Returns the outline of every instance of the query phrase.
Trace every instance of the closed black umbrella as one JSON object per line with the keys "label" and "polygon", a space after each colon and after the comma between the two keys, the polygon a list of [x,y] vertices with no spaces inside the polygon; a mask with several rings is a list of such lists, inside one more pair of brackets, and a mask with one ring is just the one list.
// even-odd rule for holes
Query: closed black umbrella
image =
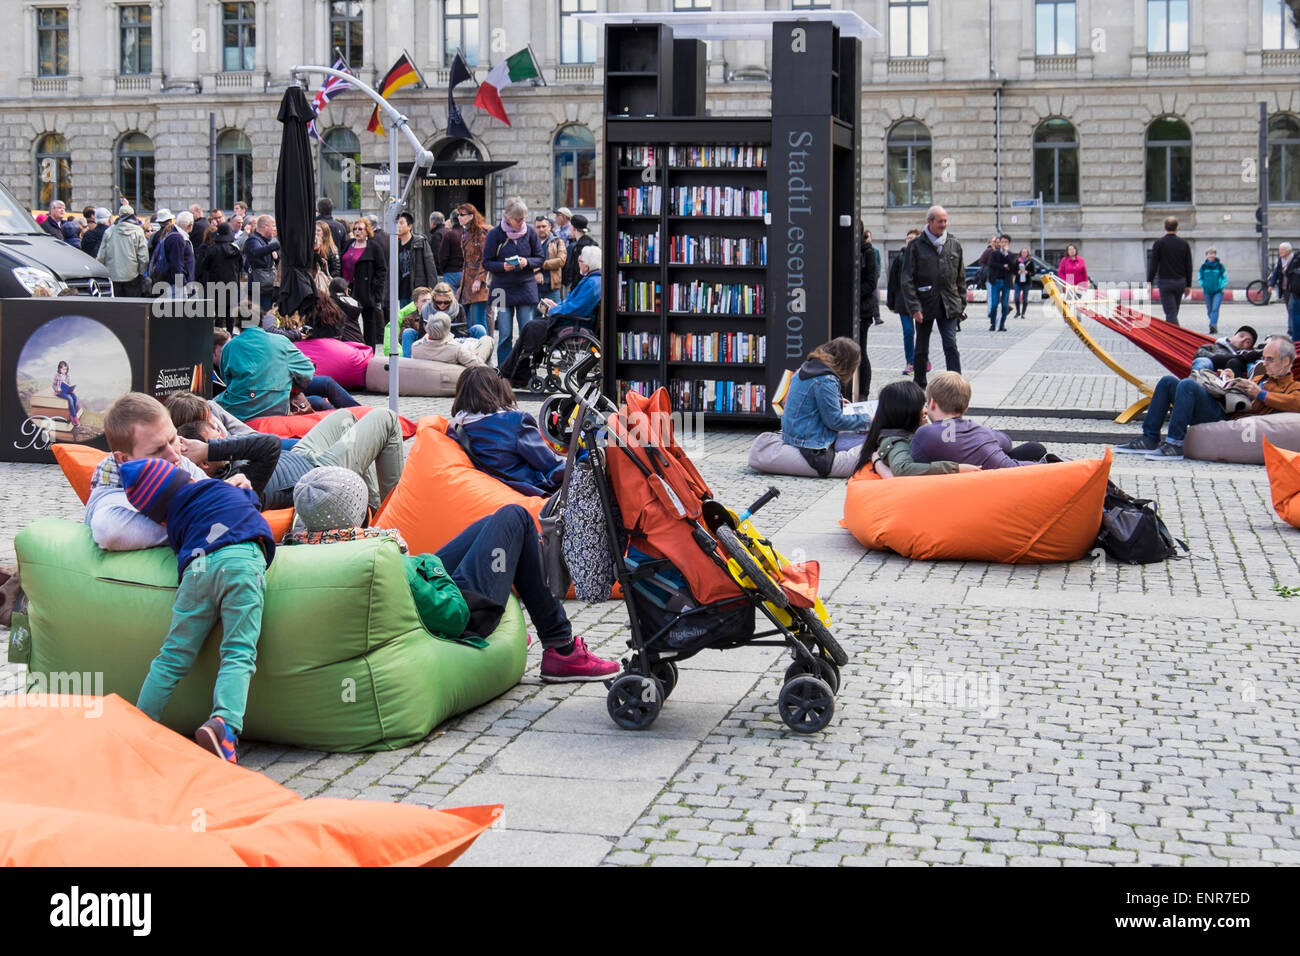
{"label": "closed black umbrella", "polygon": [[282,141],[276,180],[274,208],[278,237],[281,244],[281,277],[278,300],[279,314],[285,316],[297,313],[309,324],[315,311],[316,290],[310,271],[315,253],[315,188],[307,128],[314,115],[302,88],[291,85],[284,95],[277,118],[283,125]]}

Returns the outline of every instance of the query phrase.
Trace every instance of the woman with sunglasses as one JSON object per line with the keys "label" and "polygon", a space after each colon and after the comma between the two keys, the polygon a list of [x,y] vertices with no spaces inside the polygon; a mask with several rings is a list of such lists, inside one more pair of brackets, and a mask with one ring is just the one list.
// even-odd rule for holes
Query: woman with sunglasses
{"label": "woman with sunglasses", "polygon": [[371,225],[365,217],[360,217],[353,222],[350,231],[352,239],[342,256],[340,265],[342,276],[349,284],[350,295],[362,309],[365,343],[375,348],[382,339],[383,319],[383,308],[387,280],[384,253],[378,241],[374,239]]}
{"label": "woman with sunglasses", "polygon": [[487,326],[486,318],[489,293],[489,277],[483,263],[485,243],[489,231],[485,220],[473,204],[465,203],[457,208],[457,218],[461,228],[461,246],[463,258],[462,276],[457,296],[460,304],[466,311],[469,326]]}

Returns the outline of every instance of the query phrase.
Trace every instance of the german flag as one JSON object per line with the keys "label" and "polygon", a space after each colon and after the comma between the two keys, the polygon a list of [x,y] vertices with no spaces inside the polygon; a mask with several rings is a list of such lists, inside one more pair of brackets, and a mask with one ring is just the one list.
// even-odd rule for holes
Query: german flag
{"label": "german flag", "polygon": [[[404,87],[418,84],[423,86],[425,82],[408,54],[404,51],[397,61],[388,72],[377,89],[380,95],[386,99],[394,92]],[[386,132],[382,126],[379,107],[377,105],[367,126],[367,130],[378,135],[386,136]]]}

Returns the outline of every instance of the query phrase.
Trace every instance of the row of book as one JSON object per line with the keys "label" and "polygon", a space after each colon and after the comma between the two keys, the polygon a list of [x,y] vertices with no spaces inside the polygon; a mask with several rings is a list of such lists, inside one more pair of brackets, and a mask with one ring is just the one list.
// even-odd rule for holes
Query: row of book
{"label": "row of book", "polygon": [[618,262],[623,263],[648,264],[658,264],[660,260],[660,238],[658,233],[636,234],[620,233],[617,240]]}
{"label": "row of book", "polygon": [[660,387],[660,383],[657,379],[643,380],[636,380],[616,379],[616,385],[619,404],[623,402],[628,391],[634,391],[644,396],[649,396]]}
{"label": "row of book", "polygon": [[721,236],[692,236],[680,235],[670,237],[670,262],[685,264],[740,265],[767,265],[767,238],[733,238]]}
{"label": "row of book", "polygon": [[659,162],[660,150],[655,146],[625,146],[620,147],[619,156],[619,164],[626,166],[657,166]]}
{"label": "row of book", "polygon": [[762,146],[725,146],[676,145],[668,147],[669,166],[680,166],[728,168],[764,168],[767,163],[767,148]]}
{"label": "row of book", "polygon": [[648,332],[625,331],[618,334],[618,358],[624,360],[645,360],[656,361],[660,359],[661,353],[661,338],[658,333]]}
{"label": "row of book", "polygon": [[659,282],[629,279],[620,280],[618,287],[617,310],[623,312],[659,312],[662,301],[662,287]]}
{"label": "row of book", "polygon": [[748,216],[763,217],[767,211],[767,190],[725,186],[685,186],[671,188],[670,214],[686,216]]}
{"label": "row of book", "polygon": [[669,311],[700,313],[751,315],[762,315],[765,311],[764,287],[760,284],[732,283],[712,283],[695,280],[688,283],[672,283],[669,288]]}
{"label": "row of book", "polygon": [[725,413],[761,413],[766,411],[766,385],[752,382],[670,379],[668,389],[674,410]]}
{"label": "row of book", "polygon": [[659,215],[661,211],[662,195],[662,187],[658,185],[642,185],[618,190],[617,197],[619,212],[625,215]]}
{"label": "row of book", "polygon": [[669,361],[684,361],[730,363],[764,363],[766,359],[766,335],[734,332],[730,333],[670,333]]}

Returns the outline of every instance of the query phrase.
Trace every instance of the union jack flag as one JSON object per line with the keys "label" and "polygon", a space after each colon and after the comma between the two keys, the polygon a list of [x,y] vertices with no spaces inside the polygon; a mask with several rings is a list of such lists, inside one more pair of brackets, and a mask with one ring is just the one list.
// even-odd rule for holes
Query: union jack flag
{"label": "union jack flag", "polygon": [[[322,108],[338,95],[351,85],[347,80],[336,77],[330,76],[317,92],[312,101],[313,110],[316,116],[309,125],[308,129],[311,136],[320,141],[321,137],[316,121]],[[335,70],[350,73],[345,60],[340,56],[331,67]]]}

